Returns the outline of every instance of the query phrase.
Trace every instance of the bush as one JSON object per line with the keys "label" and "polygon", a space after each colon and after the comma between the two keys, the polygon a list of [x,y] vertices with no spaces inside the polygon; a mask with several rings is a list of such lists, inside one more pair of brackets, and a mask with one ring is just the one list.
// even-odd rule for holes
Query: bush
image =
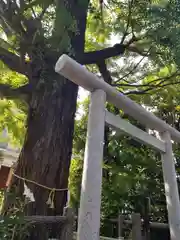
{"label": "bush", "polygon": [[[25,238],[28,234],[29,223],[27,223],[25,222],[23,212],[25,204],[16,197],[12,195],[11,199],[12,199],[11,209],[8,209],[8,213],[7,211],[5,215],[0,215],[0,238],[1,240],[5,240],[18,239],[18,240],[25,239]],[[0,193],[0,207],[2,211],[2,205],[4,197],[4,194],[2,190]]]}

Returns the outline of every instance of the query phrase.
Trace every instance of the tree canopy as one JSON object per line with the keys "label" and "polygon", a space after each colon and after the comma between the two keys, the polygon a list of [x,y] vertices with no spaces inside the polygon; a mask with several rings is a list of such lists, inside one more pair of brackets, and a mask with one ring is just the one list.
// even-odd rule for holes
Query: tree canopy
{"label": "tree canopy", "polygon": [[[179,83],[179,71],[178,67],[179,63],[179,30],[178,1],[125,1],[127,2],[119,1],[103,2],[94,0],[89,3],[86,29],[85,48],[84,53],[75,58],[83,64],[90,65],[89,68],[96,72],[100,71],[105,80],[117,87],[126,94],[142,94],[165,86]],[[62,53],[67,52],[66,45],[70,38],[68,31],[69,28],[76,33],[76,21],[68,10],[64,10],[60,3],[52,1],[9,1],[6,2],[1,0],[1,39],[0,43],[1,47],[1,83],[0,88],[2,98],[14,99],[18,99],[17,108],[21,110],[27,109],[20,100],[28,101],[28,97],[32,92],[32,84],[30,80],[34,68],[33,64],[32,49],[42,44],[43,52],[50,61],[52,55],[57,59]],[[83,5],[87,1],[81,1],[78,3]],[[4,123],[10,122],[4,119]],[[8,105],[12,105],[9,101]],[[60,14],[62,19],[59,19]]]}

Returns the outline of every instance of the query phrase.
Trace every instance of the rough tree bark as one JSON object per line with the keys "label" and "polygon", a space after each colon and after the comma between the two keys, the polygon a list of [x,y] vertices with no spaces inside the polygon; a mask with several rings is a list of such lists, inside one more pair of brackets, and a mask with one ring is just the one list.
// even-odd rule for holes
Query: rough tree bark
{"label": "rough tree bark", "polygon": [[[34,93],[31,102],[31,107],[27,125],[28,127],[25,142],[20,156],[16,173],[21,176],[25,176],[27,178],[49,187],[54,188],[63,189],[67,188],[70,162],[72,147],[72,140],[74,121],[74,116],[76,108],[77,86],[67,81],[55,89],[49,90],[44,90],[44,94],[40,98],[38,94]],[[25,214],[30,215],[61,215],[66,202],[67,191],[64,191],[55,193],[54,203],[55,209],[50,209],[46,202],[47,202],[50,191],[43,188],[27,182],[27,185],[33,193],[35,198],[35,202],[27,205]],[[34,228],[29,239],[46,239],[48,234],[43,228],[41,232],[38,227],[36,232]],[[21,190],[21,195],[23,188],[21,180],[15,179],[15,184],[17,184],[19,197],[19,190]]]}
{"label": "rough tree bark", "polygon": [[[30,100],[27,123],[27,131],[24,143],[15,172],[18,175],[52,188],[63,189],[67,188],[71,155],[72,151],[72,143],[74,124],[74,119],[76,108],[76,103],[78,87],[71,82],[55,74],[54,69],[54,65],[57,60],[57,56],[51,56],[51,59],[47,58],[47,54],[43,48],[41,58],[37,58],[39,49],[36,45],[33,50],[32,59],[32,77],[31,81],[33,86],[33,92]],[[35,202],[28,204],[25,210],[25,215],[54,215],[61,214],[66,203],[67,191],[55,192],[54,204],[55,208],[51,210],[46,203],[50,192],[39,186],[26,182],[27,185],[34,194]],[[76,32],[67,32],[71,40],[71,50],[73,50],[73,57],[77,58],[78,55],[82,55],[84,51],[86,23],[88,4],[88,0],[83,2],[83,7],[76,6],[76,1],[68,0],[65,5],[75,18],[77,25]],[[44,240],[48,239],[48,234],[45,226],[34,228],[27,239],[40,240]],[[23,181],[13,176],[11,187],[17,194],[23,198]],[[7,199],[5,206],[6,211],[10,205]],[[64,50],[62,52],[68,53],[68,49]],[[43,45],[41,44],[41,50]]]}

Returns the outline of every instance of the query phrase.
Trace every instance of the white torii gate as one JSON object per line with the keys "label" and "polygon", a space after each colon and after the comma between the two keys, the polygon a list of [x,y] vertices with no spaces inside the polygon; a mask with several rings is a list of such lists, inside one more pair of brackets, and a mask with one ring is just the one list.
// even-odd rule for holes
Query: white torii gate
{"label": "white torii gate", "polygon": [[[163,174],[164,180],[166,200],[168,213],[171,240],[180,240],[180,206],[177,182],[172,147],[171,139],[180,143],[180,132],[173,128],[151,113],[147,111],[142,107],[90,72],[84,67],[66,55],[62,55],[57,62],[55,67],[55,71],[78,85],[91,92],[91,98],[89,112],[87,138],[86,143],[82,182],[80,206],[78,224],[78,240],[99,240],[100,218],[101,197],[102,179],[102,165],[103,153],[104,131],[105,123],[116,129],[120,129],[120,131],[157,150],[161,153]],[[105,104],[107,100],[144,125],[159,132],[162,140],[160,140],[139,129],[128,122],[109,112],[105,108]]]}

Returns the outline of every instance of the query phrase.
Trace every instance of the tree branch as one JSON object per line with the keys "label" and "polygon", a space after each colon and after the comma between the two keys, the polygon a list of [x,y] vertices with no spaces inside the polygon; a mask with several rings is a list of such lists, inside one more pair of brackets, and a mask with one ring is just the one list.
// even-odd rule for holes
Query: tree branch
{"label": "tree branch", "polygon": [[[173,73],[172,75],[165,77],[160,77],[153,80],[148,83],[144,84],[132,84],[128,83],[130,84],[126,83],[128,84],[123,83],[115,84],[117,83],[113,84],[112,85],[112,86],[119,87],[133,87],[131,88],[135,87],[133,88],[149,87],[158,87],[162,85],[164,83],[165,85],[165,82],[172,79],[172,78],[180,76],[180,73],[178,72]],[[174,83],[171,82],[170,84],[176,84],[176,82]],[[119,79],[118,81],[120,81]],[[158,82],[160,83],[157,83]]]}
{"label": "tree branch", "polygon": [[137,90],[125,92],[122,93],[125,95],[129,95],[136,94],[137,95],[146,94],[150,91],[155,89],[151,87],[149,88],[148,88],[144,90]]}
{"label": "tree branch", "polygon": [[97,63],[97,65],[102,76],[105,82],[106,82],[111,85],[113,81],[110,73],[107,68],[105,61],[106,60],[102,60],[102,61]]}
{"label": "tree branch", "polygon": [[14,53],[10,52],[7,50],[1,47],[0,48],[0,60],[12,70],[22,74],[28,76],[29,70],[29,68],[30,64],[26,62],[24,63],[26,64],[22,63],[22,61],[19,56],[15,55]]}
{"label": "tree branch", "polygon": [[136,46],[132,45],[128,45],[127,47],[127,51],[128,50],[131,52],[133,52],[145,57],[151,56],[150,55],[149,50],[147,51],[143,51],[139,50]]}
{"label": "tree branch", "polygon": [[0,0],[0,18],[8,24],[8,26],[22,37],[24,34],[25,36],[25,30],[22,24],[24,17],[20,11],[18,5],[17,7],[17,3],[13,1],[7,1],[7,3],[5,3],[5,1]]}
{"label": "tree branch", "polygon": [[114,82],[113,86],[116,86],[118,83],[119,82],[133,73],[134,73],[134,72],[140,64],[144,59],[146,57],[142,57],[138,63],[126,74],[122,77],[116,81]]}
{"label": "tree branch", "polygon": [[113,57],[119,56],[119,55],[124,53],[125,51],[126,46],[122,44],[116,44],[112,47],[111,47],[100,50],[89,52],[84,53],[83,55],[78,58],[77,57],[77,61],[84,65],[89,64],[95,64],[101,62],[106,59]]}
{"label": "tree branch", "polygon": [[114,45],[113,47],[103,48],[105,49],[90,52],[86,52],[81,55],[75,59],[78,61],[78,62],[85,65],[90,64],[97,64],[97,63],[112,57],[116,57],[123,54],[124,53],[126,49],[132,52],[137,53],[142,56],[146,57],[150,56],[149,50],[147,51],[141,51],[135,46],[131,45],[131,43],[139,40],[134,36],[133,36],[128,43],[124,44],[119,43]]}
{"label": "tree branch", "polygon": [[131,2],[128,2],[128,12],[129,10],[128,14],[128,18],[125,32],[124,33],[120,43],[123,44],[123,43],[125,39],[128,34],[128,31],[131,20],[132,10],[133,4],[133,0],[129,1]]}
{"label": "tree branch", "polygon": [[11,85],[5,84],[0,84],[0,96],[1,98],[14,99],[20,99],[26,101],[27,103],[32,92],[32,86],[29,84],[27,84],[17,88],[13,88]]}
{"label": "tree branch", "polygon": [[37,32],[38,28],[42,30],[41,21],[42,18],[46,10],[46,8],[42,10],[42,11],[39,17],[35,18],[31,17],[32,18],[26,18],[24,14],[25,8],[31,7],[31,4],[27,5],[24,1],[21,1],[20,7],[17,3],[17,1],[13,0],[6,4],[1,2],[5,2],[1,0],[0,0],[0,13],[1,13],[0,17],[4,23],[5,24],[9,26],[13,31],[14,32],[19,35],[20,40],[24,39],[25,42],[31,43],[34,38],[34,36]]}
{"label": "tree branch", "polygon": [[163,89],[161,88],[166,87],[172,85],[180,84],[180,81],[173,83],[170,82],[162,85],[157,84],[159,85],[155,85],[143,90],[138,90],[130,91],[122,94],[127,95],[135,94],[139,95],[142,94],[146,94],[150,92],[148,91],[151,91],[155,89],[155,88],[159,89]]}
{"label": "tree branch", "polygon": [[0,24],[4,32],[7,36],[11,36],[12,34],[12,30],[10,26],[8,26],[8,25],[4,20],[4,18],[3,20],[1,16],[0,18]]}

